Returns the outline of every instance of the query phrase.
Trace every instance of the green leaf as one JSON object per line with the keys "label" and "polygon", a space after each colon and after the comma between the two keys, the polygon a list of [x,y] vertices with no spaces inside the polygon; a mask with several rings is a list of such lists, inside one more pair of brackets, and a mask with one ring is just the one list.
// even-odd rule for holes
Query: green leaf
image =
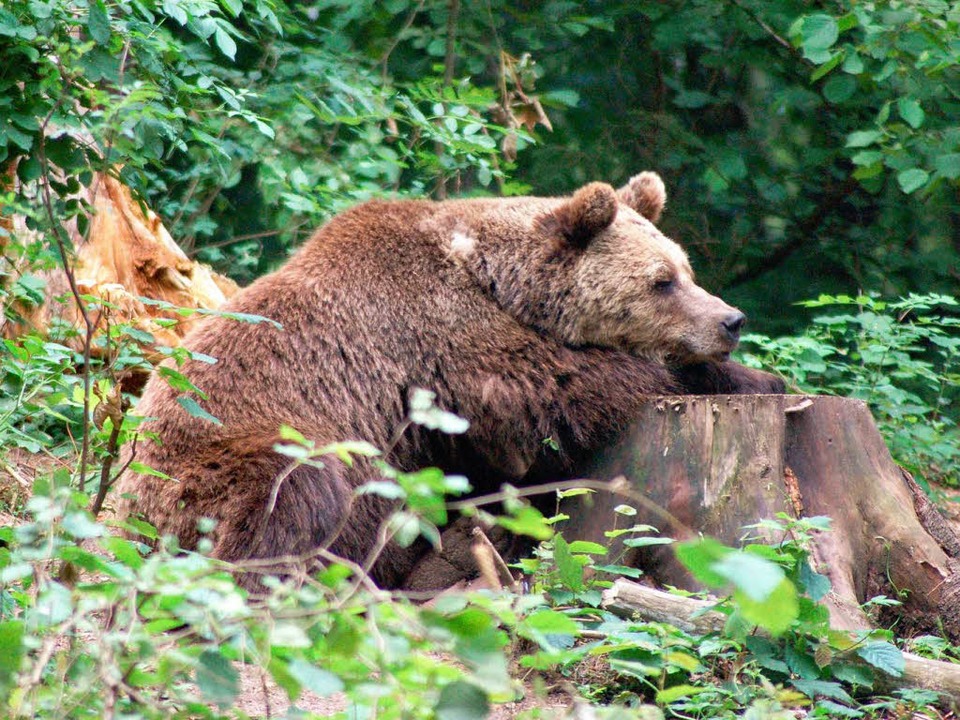
{"label": "green leaf", "polygon": [[867,180],[881,175],[884,171],[883,163],[878,161],[869,165],[859,167],[852,175],[856,180]]}
{"label": "green leaf", "polygon": [[879,162],[884,158],[884,154],[882,151],[872,150],[864,150],[853,154],[852,161],[859,166],[865,166],[872,165]]}
{"label": "green leaf", "polygon": [[453,413],[438,408],[434,403],[436,393],[420,388],[415,388],[411,395],[409,403],[410,407],[409,414],[410,421],[433,430],[437,430],[449,434],[463,434],[469,429],[469,422]]}
{"label": "green leaf", "polygon": [[850,148],[854,148],[865,147],[873,144],[883,136],[883,132],[876,130],[868,130],[866,131],[856,131],[848,135],[845,147]]}
{"label": "green leaf", "polygon": [[917,129],[923,124],[925,118],[925,114],[919,102],[911,98],[901,98],[897,103],[898,110],[900,115],[912,128]]}
{"label": "green leaf", "polygon": [[623,544],[628,547],[644,547],[673,544],[675,540],[672,538],[660,537],[640,537],[636,538],[629,538],[624,540]]}
{"label": "green leaf", "polygon": [[511,517],[496,517],[496,523],[515,534],[526,535],[538,540],[549,540],[553,535],[553,531],[539,511],[531,506],[523,506]]}
{"label": "green leaf", "polygon": [[588,488],[572,488],[567,490],[557,490],[557,498],[562,499],[596,493],[596,491]]}
{"label": "green leaf", "polygon": [[831,583],[828,577],[815,572],[807,561],[803,561],[799,569],[799,580],[807,594],[815,603],[824,597],[831,590]]}
{"label": "green leaf", "polygon": [[317,455],[334,455],[349,467],[353,466],[354,456],[369,457],[376,457],[380,455],[381,451],[370,443],[363,441],[341,441],[323,446],[317,450]]}
{"label": "green leaf", "polygon": [[195,393],[202,399],[207,399],[208,395],[195,385],[183,374],[171,367],[161,366],[156,369],[157,374],[164,378],[170,387],[181,392],[191,392]]}
{"label": "green leaf", "polygon": [[109,536],[101,539],[99,543],[102,548],[113,555],[119,562],[128,567],[135,569],[142,567],[144,560],[135,543],[123,538],[115,536]]}
{"label": "green leaf", "polygon": [[960,177],[960,153],[949,154],[938,156],[934,162],[936,170],[944,177],[951,179],[955,179]]}
{"label": "green leaf", "polygon": [[88,5],[88,13],[87,30],[91,39],[95,42],[101,45],[105,45],[109,42],[111,34],[110,20],[103,0],[96,0]]}
{"label": "green leaf", "polygon": [[723,575],[716,572],[713,566],[721,559],[733,551],[712,538],[703,538],[699,540],[677,544],[675,551],[678,558],[697,580],[710,587],[721,588],[727,585],[728,579]]}
{"label": "green leaf", "polygon": [[829,79],[823,86],[823,96],[830,102],[836,104],[847,100],[853,95],[857,88],[857,82],[855,78],[849,75],[837,75]]}
{"label": "green leaf", "polygon": [[22,159],[17,166],[17,175],[23,182],[28,183],[39,178],[42,173],[42,167],[39,159],[36,154],[31,154]]}
{"label": "green leaf", "polygon": [[238,17],[243,9],[243,4],[242,0],[220,0],[221,5],[232,17]]}
{"label": "green leaf", "polygon": [[682,91],[677,94],[673,101],[676,106],[689,109],[695,109],[703,107],[710,104],[715,101],[714,97],[706,93],[699,91],[693,90],[691,91]]}
{"label": "green leaf", "polygon": [[580,96],[577,91],[570,89],[558,89],[548,91],[541,94],[539,98],[544,105],[560,105],[568,107],[576,107],[580,101]]}
{"label": "green leaf", "polygon": [[317,667],[301,659],[295,659],[288,665],[288,670],[301,686],[320,696],[326,696],[343,690],[343,684],[338,676],[326,670]]}
{"label": "green leaf", "polygon": [[613,564],[608,564],[606,565],[597,565],[593,566],[593,569],[598,572],[604,572],[617,575],[621,575],[626,577],[637,578],[642,576],[643,572],[641,569],[628,566]]}
{"label": "green leaf", "polygon": [[924,170],[919,168],[912,168],[898,173],[897,180],[904,193],[910,194],[927,184],[930,175]]}
{"label": "green leaf", "polygon": [[840,33],[842,33],[855,27],[860,23],[855,13],[848,13],[842,16],[838,20],[838,29]]}
{"label": "green leaf", "polygon": [[357,495],[361,495],[365,494],[374,495],[388,499],[405,499],[408,493],[399,485],[395,482],[390,480],[383,480],[381,481],[370,481],[358,487],[355,491]]}
{"label": "green leaf", "polygon": [[173,478],[166,474],[141,462],[133,461],[127,469],[141,475],[149,475],[152,477],[157,477],[163,480],[172,480]]}
{"label": "green leaf", "polygon": [[[827,53],[828,56],[823,63],[812,72],[810,78],[811,82],[816,82],[828,74],[839,65],[843,58],[843,53],[839,52],[832,54]],[[817,51],[825,53],[827,51]]]}
{"label": "green leaf", "polygon": [[853,75],[858,75],[864,71],[864,64],[861,56],[854,51],[846,53],[842,66],[842,70],[846,73]]}
{"label": "green leaf", "polygon": [[733,551],[712,566],[713,571],[723,576],[752,599],[759,602],[766,600],[773,591],[784,580],[784,572],[778,565],[770,561],[750,553],[739,551]]}
{"label": "green leaf", "polygon": [[546,635],[562,635],[574,637],[579,636],[580,630],[576,622],[567,616],[554,610],[545,609],[532,614],[521,622],[520,627],[526,631]]}
{"label": "green leaf", "polygon": [[797,618],[799,613],[799,604],[795,588],[791,582],[785,578],[762,600],[756,600],[745,592],[738,589],[734,594],[734,602],[744,618],[764,629],[773,635],[779,635],[789,629]]}
{"label": "green leaf", "polygon": [[150,540],[156,540],[159,536],[155,527],[149,523],[133,517],[128,517],[125,522],[117,523],[119,527],[123,528]]}
{"label": "green leaf", "polygon": [[833,17],[823,14],[817,14],[806,17],[801,24],[802,46],[805,51],[825,50],[831,47],[837,40],[839,36],[839,27],[837,21]]}
{"label": "green leaf", "polygon": [[434,713],[437,720],[484,720],[488,716],[490,709],[489,703],[486,693],[473,684],[459,680],[446,685],[441,691],[437,704],[434,709]]}
{"label": "green leaf", "polygon": [[205,699],[216,704],[222,709],[232,706],[239,691],[239,675],[230,662],[219,653],[212,650],[205,650],[200,656],[195,676],[196,683]]}
{"label": "green leaf", "polygon": [[0,698],[5,697],[10,688],[15,684],[16,675],[19,670],[24,653],[23,643],[24,629],[23,621],[8,621],[0,623]]}
{"label": "green leaf", "polygon": [[284,690],[291,701],[296,701],[301,694],[302,686],[291,674],[287,663],[279,657],[274,656],[269,659],[267,667],[274,682]]}
{"label": "green leaf", "polygon": [[657,692],[655,700],[658,705],[667,705],[679,699],[689,697],[706,691],[710,688],[702,687],[698,687],[685,684],[681,684]]}
{"label": "green leaf", "polygon": [[569,544],[569,549],[571,553],[583,553],[597,555],[607,555],[608,549],[604,546],[594,542],[582,541],[575,541]]}
{"label": "green leaf", "polygon": [[272,628],[270,634],[270,643],[277,646],[296,648],[309,647],[311,643],[303,629],[298,625],[292,622],[278,622]]}
{"label": "green leaf", "polygon": [[854,701],[839,683],[833,682],[814,680],[798,680],[792,680],[792,685],[802,693],[811,699],[821,696],[853,705]]}
{"label": "green leaf", "polygon": [[857,654],[871,665],[894,677],[901,677],[905,668],[905,660],[902,652],[889,642],[881,641],[867,643],[857,648]]}
{"label": "green leaf", "polygon": [[40,626],[54,626],[67,619],[73,613],[73,601],[70,590],[59,583],[50,583],[40,595],[36,603],[33,616]]}
{"label": "green leaf", "polygon": [[554,560],[556,564],[560,581],[565,587],[575,592],[583,589],[583,566],[577,559],[572,556],[569,546],[561,534],[557,534],[554,538]]}
{"label": "green leaf", "polygon": [[177,403],[189,414],[194,417],[208,421],[217,425],[222,425],[222,422],[216,417],[205,410],[198,404],[196,400],[191,397],[185,396],[177,397]]}
{"label": "green leaf", "polygon": [[228,32],[221,27],[218,26],[214,34],[215,43],[222,53],[232,60],[234,60],[236,54],[237,46],[235,42]]}
{"label": "green leaf", "polygon": [[64,518],[62,523],[64,530],[75,538],[80,539],[85,539],[102,536],[105,532],[104,526],[92,520],[85,511],[74,511],[67,514]]}
{"label": "green leaf", "polygon": [[874,671],[868,666],[860,665],[856,665],[834,661],[830,666],[831,672],[835,679],[850,684],[871,687],[874,681]]}

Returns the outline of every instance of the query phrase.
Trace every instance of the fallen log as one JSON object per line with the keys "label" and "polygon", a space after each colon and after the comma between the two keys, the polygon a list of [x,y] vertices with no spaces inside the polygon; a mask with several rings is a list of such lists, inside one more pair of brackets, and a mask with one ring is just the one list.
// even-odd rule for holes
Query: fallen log
{"label": "fallen log", "polygon": [[[901,636],[922,632],[946,633],[954,642],[960,640],[960,543],[906,472],[894,463],[863,401],[827,396],[684,396],[651,399],[619,441],[599,454],[581,470],[584,477],[607,478],[623,475],[633,493],[646,498],[633,521],[657,526],[663,535],[682,540],[704,534],[737,546],[748,533],[743,528],[781,512],[793,517],[830,516],[833,530],[817,537],[813,552],[816,569],[830,578],[833,588],[825,600],[837,629],[866,629],[878,622],[895,623]],[[628,501],[619,495],[599,493],[565,508],[571,518],[563,530],[565,537],[609,544],[603,533],[614,525],[614,507]],[[614,540],[611,558],[623,553],[627,564],[638,566],[657,583],[699,589],[667,545],[631,551]],[[903,601],[893,617],[870,618],[860,607],[866,600],[881,594]]]}
{"label": "fallen log", "polygon": [[[692,598],[673,595],[618,578],[611,587],[604,591],[601,607],[621,617],[636,618],[646,621],[668,623],[686,632],[701,635],[722,632],[728,617],[720,612],[710,609],[717,603]],[[896,677],[877,671],[877,684],[881,689],[888,690],[906,687],[923,688],[942,693],[960,701],[960,665],[928,659],[909,653],[903,653],[905,665],[903,675]],[[850,658],[856,662],[862,662],[857,658]]]}

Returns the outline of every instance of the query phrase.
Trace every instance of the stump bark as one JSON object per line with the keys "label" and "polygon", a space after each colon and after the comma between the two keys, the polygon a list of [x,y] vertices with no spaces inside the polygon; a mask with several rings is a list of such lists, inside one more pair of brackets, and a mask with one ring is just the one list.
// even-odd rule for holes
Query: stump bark
{"label": "stump bark", "polygon": [[[946,633],[955,643],[960,637],[960,542],[910,477],[892,459],[864,402],[829,396],[734,396],[652,397],[617,443],[599,453],[582,471],[582,477],[608,479],[622,475],[633,492],[646,498],[633,521],[654,525],[666,536],[684,540],[701,533],[735,546],[754,532],[743,527],[783,512],[793,517],[825,515],[832,518],[832,531],[818,535],[814,550],[816,569],[830,578],[833,589],[826,600],[834,628],[862,629],[896,620],[898,635],[923,632]],[[564,537],[610,544],[603,534],[613,526],[617,504],[639,505],[619,495],[600,493],[564,509],[571,517],[564,529]],[[693,589],[697,585],[675,558],[668,545],[632,551],[614,542],[610,558],[624,552],[627,563],[639,566],[658,583]],[[904,601],[895,618],[868,617],[861,608],[862,603],[880,593]]]}

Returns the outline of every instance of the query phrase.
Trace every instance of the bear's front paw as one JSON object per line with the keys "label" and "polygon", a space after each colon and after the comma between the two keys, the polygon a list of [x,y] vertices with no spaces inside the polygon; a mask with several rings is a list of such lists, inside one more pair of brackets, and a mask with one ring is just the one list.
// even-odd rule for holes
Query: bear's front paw
{"label": "bear's front paw", "polygon": [[736,373],[740,376],[736,379],[736,387],[731,392],[742,394],[786,394],[787,390],[784,380],[774,374],[742,366],[738,366],[741,372]]}
{"label": "bear's front paw", "polygon": [[786,386],[783,380],[777,376],[760,370],[752,369],[734,362],[727,362],[717,363],[700,363],[681,367],[674,370],[675,376],[682,384],[686,393],[695,394],[785,394]]}

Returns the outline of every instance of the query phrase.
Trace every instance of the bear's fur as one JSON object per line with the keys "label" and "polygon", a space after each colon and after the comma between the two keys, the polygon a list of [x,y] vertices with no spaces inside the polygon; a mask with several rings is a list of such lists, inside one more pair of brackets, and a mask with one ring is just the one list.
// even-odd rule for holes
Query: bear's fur
{"label": "bear's fur", "polygon": [[[291,425],[319,445],[358,438],[389,451],[388,462],[404,471],[432,465],[468,476],[477,493],[535,476],[560,477],[576,458],[599,446],[630,421],[643,395],[691,392],[782,392],[778,378],[726,361],[737,342],[744,315],[697,286],[685,253],[653,225],[665,205],[665,191],[658,175],[640,173],[618,192],[604,183],[590,183],[570,197],[430,201],[367,202],[332,219],[280,270],[259,280],[232,299],[225,310],[262,315],[282,323],[282,327],[208,318],[184,340],[188,349],[218,358],[215,364],[189,360],[180,370],[210,397],[200,404],[223,424],[191,416],[177,401],[181,394],[156,375],[149,382],[137,410],[159,442],[140,442],[135,458],[176,480],[127,473],[118,489],[138,499],[125,502],[122,512],[139,512],[163,534],[176,534],[185,549],[197,545],[199,517],[215,518],[214,555],[227,560],[299,555],[329,541],[333,553],[362,563],[393,504],[372,494],[354,497],[354,488],[378,475],[370,462],[359,458],[351,466],[327,456],[322,469],[303,464],[287,474],[290,459],[273,451],[281,424]],[[471,428],[460,437],[413,427],[394,437],[408,413],[407,400],[415,387],[435,391],[437,405],[469,419]],[[390,546],[382,554],[370,574],[384,588],[398,585],[425,549]],[[559,445],[559,452],[543,444],[547,437]]]}

